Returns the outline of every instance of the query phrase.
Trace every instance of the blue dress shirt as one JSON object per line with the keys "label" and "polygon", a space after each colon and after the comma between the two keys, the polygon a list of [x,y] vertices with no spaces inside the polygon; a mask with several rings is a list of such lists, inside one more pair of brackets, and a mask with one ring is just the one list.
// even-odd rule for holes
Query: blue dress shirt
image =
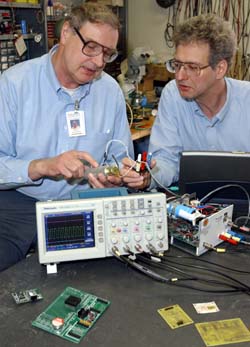
{"label": "blue dress shirt", "polygon": [[[158,113],[152,131],[150,139],[149,150],[153,154],[153,158],[157,160],[157,166],[154,171],[155,178],[164,186],[168,186],[172,183],[178,181],[179,175],[179,164],[180,156],[183,151],[237,151],[250,152],[250,83],[246,81],[241,81],[229,78],[225,78],[227,89],[227,96],[226,101],[222,109],[211,119],[204,115],[198,104],[194,101],[188,101],[181,97],[177,88],[175,80],[168,83],[164,88],[160,99]],[[151,189],[156,185],[152,180]]]}
{"label": "blue dress shirt", "polygon": [[[28,177],[28,168],[31,161],[35,159],[53,157],[70,150],[87,151],[99,164],[103,162],[105,149],[108,142],[113,139],[121,140],[127,146],[129,154],[133,157],[133,146],[126,114],[126,106],[122,92],[117,82],[110,76],[103,72],[100,78],[79,87],[73,97],[62,88],[56,76],[51,60],[52,55],[58,47],[54,46],[50,52],[39,58],[33,59],[17,65],[9,69],[0,76],[0,189],[7,189],[14,188],[23,193],[39,200],[56,199],[68,199],[72,190],[89,188],[88,184],[74,184],[62,179],[44,178],[34,182]],[[70,137],[68,132],[66,112],[74,110],[75,100],[79,100],[79,109],[84,111],[86,131],[86,136]],[[109,147],[109,160],[112,154],[119,160],[127,154],[124,148],[119,142],[113,142]]]}

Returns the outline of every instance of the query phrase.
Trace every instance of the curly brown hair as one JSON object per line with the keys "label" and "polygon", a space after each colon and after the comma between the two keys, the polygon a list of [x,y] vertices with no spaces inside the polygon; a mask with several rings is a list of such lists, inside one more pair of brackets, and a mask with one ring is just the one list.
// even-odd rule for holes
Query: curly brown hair
{"label": "curly brown hair", "polygon": [[210,50],[209,59],[209,63],[213,68],[222,60],[226,60],[229,68],[231,64],[236,51],[236,39],[235,34],[230,23],[217,16],[213,14],[208,14],[206,15],[201,15],[193,17],[181,23],[177,26],[173,36],[173,40],[176,48],[179,45],[188,44],[194,42],[208,43]]}

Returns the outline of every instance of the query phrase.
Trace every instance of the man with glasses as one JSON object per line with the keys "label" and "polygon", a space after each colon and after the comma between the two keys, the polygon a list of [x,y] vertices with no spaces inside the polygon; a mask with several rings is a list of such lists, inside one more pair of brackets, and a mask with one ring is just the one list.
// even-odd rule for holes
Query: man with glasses
{"label": "man with glasses", "polygon": [[[110,187],[123,184],[120,177],[90,174],[83,179],[86,166],[96,167],[105,161],[114,163],[121,160],[128,153],[133,157],[133,148],[127,118],[125,101],[118,83],[110,76],[103,72],[106,63],[111,63],[117,56],[117,45],[119,33],[119,22],[116,16],[105,6],[93,3],[87,3],[74,9],[65,20],[61,30],[60,43],[44,56],[17,65],[3,73],[0,80],[0,203],[0,271],[24,258],[30,247],[36,240],[35,201],[40,200],[57,199],[70,199],[72,191],[85,189],[91,187]],[[104,153],[108,144],[109,151],[106,158]],[[72,123],[78,124],[77,130],[72,128]]]}
{"label": "man with glasses", "polygon": [[[235,36],[229,23],[214,15],[199,15],[179,24],[175,31],[173,38],[175,46],[174,58],[167,62],[167,68],[170,72],[175,73],[175,79],[165,86],[160,99],[158,113],[152,131],[150,139],[149,150],[152,154],[154,167],[153,172],[156,179],[166,187],[179,180],[179,161],[182,151],[237,151],[250,152],[249,136],[250,132],[250,83],[248,82],[225,77],[230,67],[235,54],[236,46]],[[158,185],[153,179],[145,181],[141,188],[148,187],[152,188]]]}

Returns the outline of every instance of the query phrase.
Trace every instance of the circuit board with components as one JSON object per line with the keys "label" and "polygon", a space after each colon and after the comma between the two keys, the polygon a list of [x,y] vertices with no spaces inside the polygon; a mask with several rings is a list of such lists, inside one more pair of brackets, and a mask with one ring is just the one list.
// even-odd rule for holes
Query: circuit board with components
{"label": "circuit board with components", "polygon": [[39,290],[37,289],[31,289],[27,290],[16,292],[11,293],[14,300],[15,300],[16,304],[22,304],[30,302],[35,302],[43,299],[43,297]]}
{"label": "circuit board with components", "polygon": [[32,326],[42,329],[50,333],[75,343],[79,343],[108,307],[111,302],[106,300],[85,292],[69,287],[67,287],[51,304],[48,308],[44,311],[32,322]]}

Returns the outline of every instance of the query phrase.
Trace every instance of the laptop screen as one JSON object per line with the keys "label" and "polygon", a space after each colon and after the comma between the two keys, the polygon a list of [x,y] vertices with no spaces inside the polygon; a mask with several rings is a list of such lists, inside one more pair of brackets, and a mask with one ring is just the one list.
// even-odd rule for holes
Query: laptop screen
{"label": "laptop screen", "polygon": [[[250,195],[250,153],[226,152],[209,152],[189,151],[182,153],[180,161],[179,189],[181,194],[188,193],[196,193],[197,198],[201,199],[207,194],[221,186],[235,184],[239,185],[245,189]],[[248,211],[248,198],[243,189],[235,187],[230,187],[219,191],[209,197],[208,201],[211,202],[224,204],[234,204],[234,210],[237,215],[246,215]]]}

